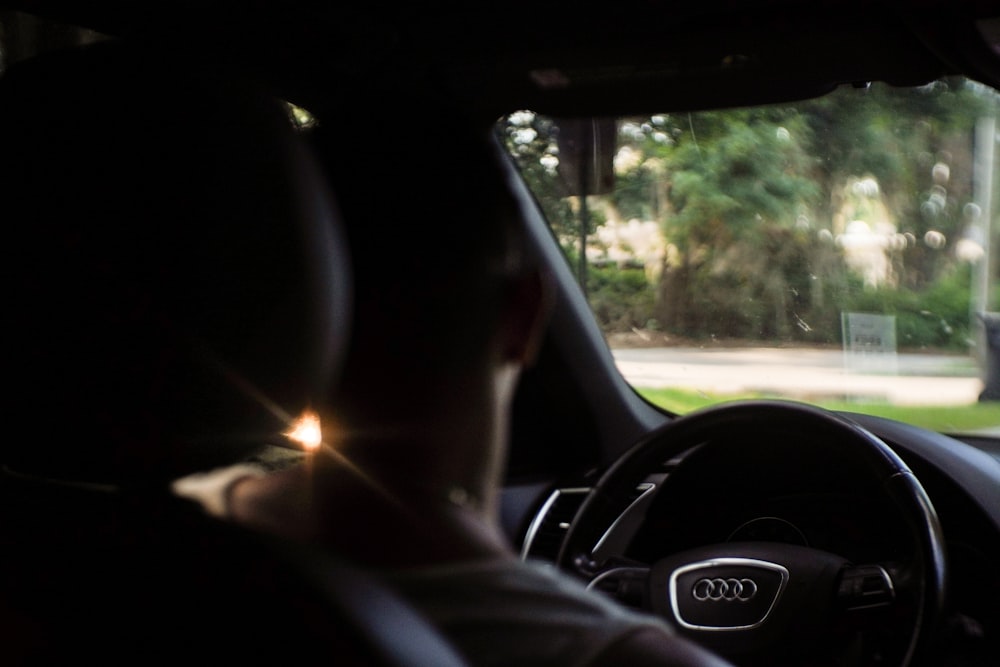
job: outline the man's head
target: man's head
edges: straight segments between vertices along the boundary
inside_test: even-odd
[[[428,118],[401,119],[390,111],[372,114],[369,108],[322,125],[325,154],[338,191],[355,265],[355,326],[337,408],[348,421],[369,424],[413,423],[476,398],[482,382],[491,380],[501,366],[518,367],[529,361],[539,337],[544,307],[539,268],[527,246],[519,206],[511,192],[487,132],[462,121],[461,116],[429,107]]]

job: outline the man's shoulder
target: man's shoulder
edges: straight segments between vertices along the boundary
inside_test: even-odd
[[[506,559],[394,572],[387,577],[404,596],[425,613],[476,664],[504,664],[541,665],[586,664],[639,630],[669,640],[673,634],[666,624],[654,617],[625,608],[601,594],[587,590],[583,584],[550,566]]]

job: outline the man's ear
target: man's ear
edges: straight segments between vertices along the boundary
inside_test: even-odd
[[[555,296],[554,284],[550,275],[541,269],[535,268],[511,279],[501,325],[504,361],[512,362],[525,367],[533,364],[542,343]]]

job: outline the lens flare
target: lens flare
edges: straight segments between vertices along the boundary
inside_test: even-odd
[[[314,450],[319,448],[322,443],[322,432],[320,420],[318,415],[310,410],[305,410],[292,424],[288,431],[284,432],[284,435],[291,440],[300,444],[307,450]]]

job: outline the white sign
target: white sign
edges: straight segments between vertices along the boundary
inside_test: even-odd
[[[895,374],[898,370],[895,316],[863,313],[841,313],[845,365],[850,371]]]

